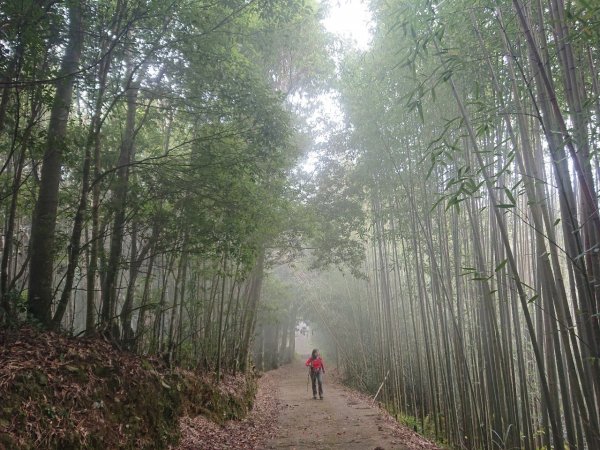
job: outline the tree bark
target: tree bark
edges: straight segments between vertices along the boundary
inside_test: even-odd
[[[48,133],[42,166],[39,193],[33,216],[30,249],[31,254],[28,301],[28,311],[31,316],[45,326],[50,326],[53,295],[53,273],[55,253],[54,245],[62,162],[62,156],[66,144],[65,140],[75,78],[75,74],[78,69],[83,43],[83,35],[84,27],[82,13],[84,1],[69,0],[69,39],[61,65],[49,122]]]
[[[248,309],[246,319],[243,328],[240,357],[241,362],[240,371],[245,372],[248,367],[248,359],[251,339],[254,332],[256,315],[260,299],[261,293],[264,269],[264,249],[261,249],[257,258],[255,267],[252,273],[250,283],[250,288],[248,294]]]
[[[115,212],[111,233],[109,258],[106,269],[106,276],[104,280],[102,294],[102,318],[103,326],[108,333],[112,335],[118,333],[113,325],[114,315],[116,310],[118,274],[122,251],[122,246],[125,230],[127,201],[129,184],[130,164],[134,157],[137,103],[140,81],[133,79],[133,66],[130,62],[129,67],[130,79],[126,94],[127,106],[126,122],[117,165],[116,178],[113,189],[113,204]]]
[[[68,251],[68,259],[64,287],[56,311],[52,320],[52,328],[58,329],[60,325],[70,299],[75,273],[81,250],[81,236],[83,231],[85,215],[88,205],[88,198],[90,187],[90,178],[92,162],[92,150],[100,145],[100,132],[102,121],[102,109],[107,78],[113,52],[105,56],[100,64],[98,77],[98,84],[99,88],[85,146],[82,176],[81,194],[74,220]],[[94,325],[93,311],[94,307],[94,294],[95,275],[92,269],[91,276],[87,275],[88,289],[93,295],[87,295],[86,329],[91,330]],[[108,48],[108,42],[101,47],[104,51]]]

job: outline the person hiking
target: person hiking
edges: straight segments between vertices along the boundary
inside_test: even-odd
[[[317,382],[318,384],[318,388],[319,398],[323,401],[323,375],[325,371],[323,360],[320,355],[318,349],[313,349],[311,356],[306,362],[306,366],[310,367],[310,376],[312,384],[313,399],[317,399]]]

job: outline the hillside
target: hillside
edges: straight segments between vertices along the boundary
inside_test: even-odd
[[[252,405],[256,388],[254,376],[227,376],[217,385],[210,375],[179,369],[171,369],[156,358],[144,358],[119,350],[101,339],[71,338],[55,333],[38,331],[30,327],[15,331],[0,331],[0,396],[2,403],[0,410],[0,449],[31,448],[91,449],[100,448],[161,449],[177,443],[180,437],[180,419],[185,415],[193,417],[202,414],[217,423],[230,419],[244,417]]]

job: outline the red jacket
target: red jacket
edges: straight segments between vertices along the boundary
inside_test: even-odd
[[[311,370],[316,372],[320,370],[325,374],[325,370],[323,361],[321,357],[320,356],[315,359],[310,358],[306,361],[305,365],[311,367]]]

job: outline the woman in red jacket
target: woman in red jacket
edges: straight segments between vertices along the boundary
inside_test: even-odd
[[[318,349],[314,349],[312,352],[311,357],[307,360],[305,365],[310,367],[310,376],[312,384],[313,399],[317,399],[317,382],[318,384],[318,391],[320,399],[323,400],[323,375],[325,371],[323,360],[320,355]]]

